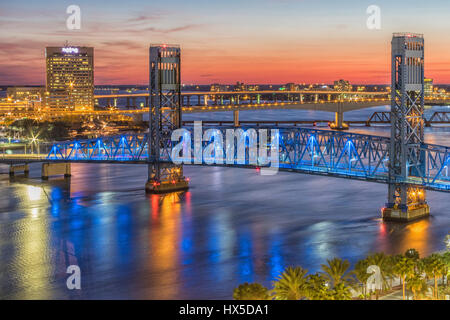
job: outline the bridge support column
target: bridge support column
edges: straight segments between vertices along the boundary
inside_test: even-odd
[[[204,95],[204,105],[207,106],[208,106],[208,95]]]
[[[163,161],[160,156],[166,152],[170,152],[171,146],[170,136],[172,131],[180,128],[182,116],[180,82],[181,84],[180,71],[180,58],[181,54],[179,46],[173,46],[169,47],[157,45],[152,45],[150,48],[150,74],[149,95],[151,99],[151,107],[149,117],[148,150],[148,157],[149,161],[148,170],[148,179],[145,187],[146,193],[166,193],[184,190],[188,189],[188,181],[183,174],[183,166],[181,165]],[[201,105],[201,95],[197,95],[198,101],[198,105]]]
[[[426,191],[420,187],[390,184],[389,187],[389,203],[387,203],[385,208],[382,209],[382,218],[387,221],[398,221],[407,222],[429,216],[430,212],[429,206],[426,202]]]
[[[136,99],[134,96],[132,99],[132,107],[136,107]]]
[[[42,170],[41,177],[43,180],[47,180],[50,176],[57,175],[64,175],[64,177],[70,177],[71,175],[71,164],[69,163],[43,163],[42,166]]]
[[[182,166],[175,166],[172,164],[161,163],[150,164],[148,170],[149,176],[145,186],[146,193],[154,194],[158,194],[182,191],[189,189],[189,180],[183,176],[183,170]]]
[[[317,95],[316,93],[314,97],[314,102],[317,103],[318,103],[319,97],[318,93]]]
[[[332,123],[331,128],[337,130],[346,130],[349,128],[348,126],[344,121],[343,103],[338,103],[337,110],[335,113],[335,121],[336,122]]]
[[[127,105],[125,106],[129,107],[131,103],[130,104],[130,99],[131,98],[127,97]]]
[[[149,108],[149,97],[145,97],[145,108]]]
[[[424,41],[423,36],[412,37],[408,34],[394,34],[392,41],[391,106],[390,120],[391,124],[391,137],[389,147],[389,173],[388,202],[382,210],[382,217],[387,220],[408,221],[428,216],[430,212],[426,199],[426,190],[421,186],[415,186],[407,183],[411,176],[420,179],[425,173],[426,156],[421,147],[424,141],[424,122],[423,118],[424,106]],[[411,50],[407,48],[415,48]]]
[[[11,164],[9,170],[9,174],[10,176],[14,176],[16,172],[23,172],[26,176],[29,172],[29,165],[27,164],[21,164],[15,165]]]
[[[259,93],[257,96],[257,104],[260,104],[261,102],[261,96]]]
[[[235,110],[233,111],[234,127],[238,127],[240,126],[239,121],[239,110]]]

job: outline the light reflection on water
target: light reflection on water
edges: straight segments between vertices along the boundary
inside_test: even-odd
[[[233,288],[243,282],[259,281],[268,286],[284,267],[291,265],[301,265],[311,272],[317,271],[326,260],[338,256],[355,262],[370,252],[382,251],[393,255],[414,246],[423,256],[444,248],[443,239],[450,229],[449,194],[430,192],[428,196],[433,216],[429,219],[407,224],[385,223],[378,219],[387,194],[386,185],[365,182],[289,173],[280,173],[274,176],[260,176],[255,170],[206,167],[186,167],[185,172],[191,179],[190,192],[145,196],[146,167],[141,165],[73,164],[71,180],[57,179],[41,183],[39,165],[31,165],[30,179],[16,177],[11,182],[7,175],[0,176],[0,298],[105,298],[192,299],[231,298]],[[70,291],[65,288],[66,269],[69,264],[79,264],[82,272],[82,291]],[[448,144],[449,131],[431,128],[427,133],[437,143]],[[374,134],[385,134],[387,129],[361,128]],[[7,166],[0,166],[0,172],[7,172]]]

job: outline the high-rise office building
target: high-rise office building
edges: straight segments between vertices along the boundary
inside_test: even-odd
[[[427,78],[425,78],[424,81],[424,89],[425,97],[431,97],[433,94],[434,87],[433,84],[433,79]]]
[[[90,47],[72,47],[67,46],[63,47],[46,47],[46,90],[45,103],[48,109],[62,111],[62,110],[73,111],[92,110],[94,106],[94,48]]]

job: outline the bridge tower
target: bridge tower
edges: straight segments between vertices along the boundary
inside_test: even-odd
[[[422,35],[406,33],[394,33],[392,41],[392,61],[391,104],[391,140],[390,145],[388,202],[383,211],[383,219],[390,220],[408,221],[429,215],[429,207],[426,201],[426,193],[424,188],[407,185],[407,180],[410,175],[423,176],[425,165],[425,153],[421,150],[421,146],[424,141],[424,39]]]
[[[183,175],[183,166],[159,161],[163,158],[169,158],[171,147],[171,137],[172,131],[181,127],[181,79],[180,74],[181,54],[180,47],[176,45],[159,45],[150,45],[149,54],[150,79],[149,84],[150,107],[149,124],[148,147],[149,158],[148,173],[148,180],[146,184],[146,191],[150,193],[164,193],[188,189],[188,182]]]

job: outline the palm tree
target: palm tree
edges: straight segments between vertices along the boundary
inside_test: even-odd
[[[326,300],[330,299],[330,294],[328,288],[326,284],[326,279],[322,274],[318,273],[317,273],[313,275],[308,275],[306,281],[305,293],[307,298],[310,300]]]
[[[352,272],[355,276],[356,278],[362,286],[363,290],[364,299],[366,299],[366,285],[367,281],[371,274],[367,273],[367,268],[369,267],[369,263],[367,259],[363,259],[358,261],[355,265],[354,269]]]
[[[448,277],[450,277],[450,251],[443,253],[441,256],[443,263],[445,264],[444,277],[446,277],[445,286],[446,288],[448,285]]]
[[[348,271],[351,263],[347,260],[343,260],[339,258],[335,258],[331,260],[327,260],[327,265],[322,264],[321,266],[323,271],[323,274],[330,284],[331,288],[333,288],[339,284],[343,283],[348,286],[351,279],[351,275]]]
[[[419,260],[420,259],[420,255],[418,251],[416,249],[412,248],[406,251],[404,255],[408,258],[415,260]]]
[[[397,263],[397,262],[401,260],[403,256],[402,254],[396,254],[398,255],[389,256],[387,266],[389,270],[390,278],[390,285],[391,289],[393,285],[393,280],[394,280],[396,275],[394,271],[394,267]]]
[[[341,282],[334,286],[334,287],[330,292],[330,299],[333,300],[350,300],[351,298],[351,294],[350,289],[349,287],[345,285],[345,282]]]
[[[437,299],[438,297],[438,283],[437,281],[438,277],[442,276],[446,270],[446,266],[444,262],[442,260],[441,256],[437,254],[433,254],[428,257],[423,259],[423,263],[425,274],[426,272],[427,277],[435,279],[434,280],[434,298]]]
[[[402,281],[402,286],[403,300],[405,300],[405,292],[406,278],[413,275],[414,273],[415,266],[414,261],[403,256],[402,258],[398,259],[396,263],[393,268],[393,270],[394,274],[398,276]]]
[[[413,276],[408,278],[407,284],[407,288],[412,291],[413,295],[413,299],[416,300],[419,294],[423,295],[427,292],[428,286],[426,280],[423,278],[421,274],[415,273]]]
[[[306,277],[307,271],[301,267],[288,267],[273,283],[273,294],[277,300],[299,300],[306,296]]]
[[[446,246],[447,250],[449,250],[450,252],[450,232],[445,238],[444,242]]]
[[[233,292],[233,299],[236,300],[270,300],[269,292],[267,288],[258,283],[245,283],[240,285],[239,284],[238,288],[235,288]]]

